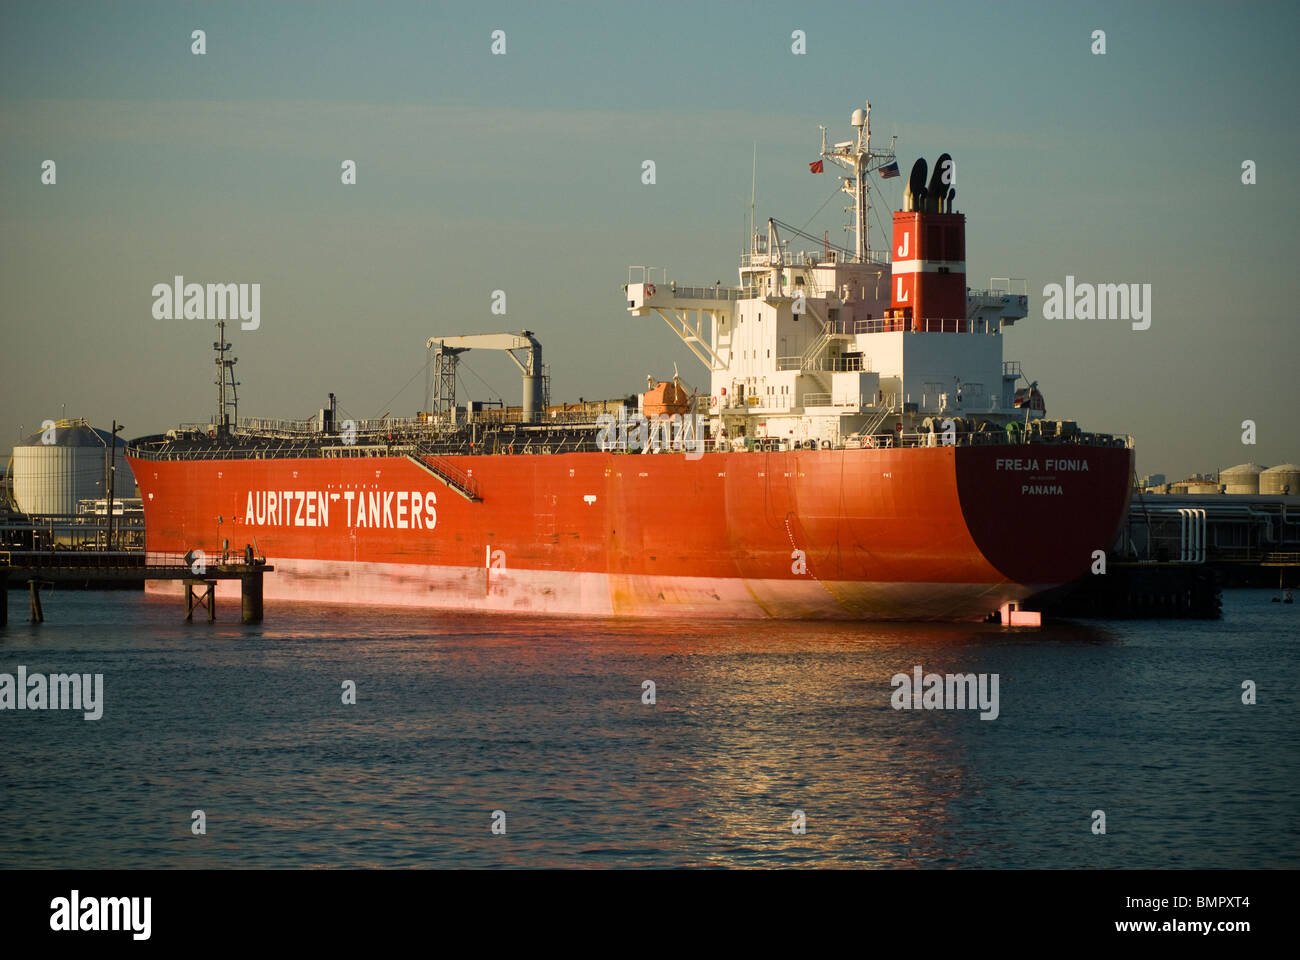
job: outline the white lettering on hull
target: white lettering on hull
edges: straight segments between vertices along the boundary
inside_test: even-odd
[[[1008,459],[998,458],[995,462],[995,469],[1010,471],[1035,471],[1039,470],[1065,472],[1088,472],[1090,468],[1087,459],[1046,459],[1040,462],[1037,458],[1021,459]]]
[[[341,492],[276,490],[247,492],[244,524],[259,527],[332,527],[332,518],[341,516],[340,512],[331,510],[333,504],[341,499],[346,507],[346,524],[348,528],[433,530],[436,524],[436,493],[432,491],[370,491],[368,498],[366,492],[351,490]]]

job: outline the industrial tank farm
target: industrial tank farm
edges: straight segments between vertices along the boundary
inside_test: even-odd
[[[33,516],[71,516],[76,514],[79,501],[105,497],[106,459],[110,437],[109,432],[92,428],[85,419],[50,421],[50,426],[27,437],[22,444],[13,448],[13,486],[16,505],[21,512]],[[125,457],[126,444],[118,437],[117,444],[115,491],[120,498],[134,496],[134,479]]]

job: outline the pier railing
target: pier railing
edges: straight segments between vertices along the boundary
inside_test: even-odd
[[[265,558],[258,556],[252,566],[246,563],[244,550],[228,550],[224,556],[220,547],[206,548],[199,546],[186,553],[148,550],[113,551],[91,550],[20,550],[0,551],[0,569],[40,570],[44,569],[83,570],[89,573],[129,570],[166,572],[173,573],[186,568],[199,575],[195,568],[196,563],[211,570],[226,570],[235,573],[253,566],[260,566]]]
[[[1300,552],[1277,552],[1269,552],[1264,554],[1261,564],[1263,566],[1280,566],[1291,567],[1300,566]]]

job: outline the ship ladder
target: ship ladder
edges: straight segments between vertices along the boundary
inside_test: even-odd
[[[890,417],[892,413],[892,409],[887,409],[875,415],[857,434],[864,437],[873,436],[886,419]]]
[[[433,476],[467,500],[473,502],[483,502],[472,477],[435,457],[432,462],[410,453],[405,455],[407,459]]]

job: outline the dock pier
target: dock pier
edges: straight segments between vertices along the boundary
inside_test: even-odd
[[[41,623],[45,619],[39,589],[59,583],[93,584],[105,586],[141,584],[149,580],[181,580],[186,587],[186,622],[192,622],[194,610],[199,606],[207,610],[209,622],[215,622],[215,589],[217,580],[239,580],[241,585],[241,623],[260,623],[263,618],[263,576],[275,570],[261,558],[251,558],[241,553],[238,563],[216,551],[210,562],[201,551],[184,554],[147,551],[105,551],[53,550],[49,551],[0,551],[0,629],[8,624],[8,583],[27,581],[30,593],[31,623]],[[196,587],[201,591],[196,603]]]
[[[1067,590],[1055,591],[1034,601],[1044,612],[1056,616],[1110,619],[1141,618],[1220,618],[1222,587],[1272,587],[1275,578],[1279,595],[1300,576],[1300,497],[1290,495],[1210,494],[1171,495],[1135,493],[1115,543],[1108,552],[1105,575],[1084,575]]]
[[[1143,563],[1111,561],[1104,576],[1089,575],[1082,578],[1061,594],[1045,599],[1041,608],[1052,616],[1096,619],[1220,619],[1222,615],[1222,598],[1215,571],[1207,566],[1162,562]]]

